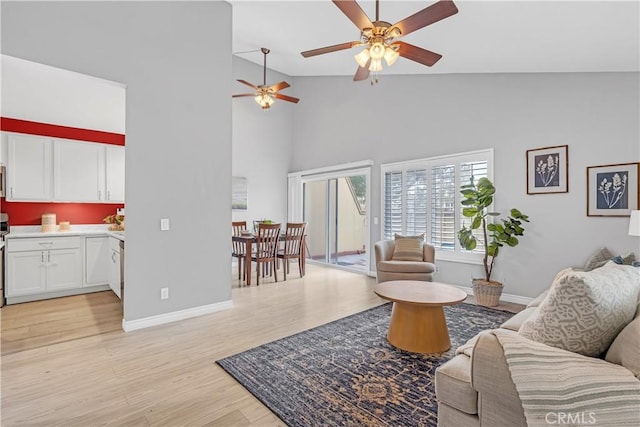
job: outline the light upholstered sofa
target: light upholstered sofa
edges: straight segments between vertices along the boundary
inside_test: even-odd
[[[613,266],[609,264],[592,272],[561,271],[550,288],[496,330],[484,331],[457,350],[457,355],[437,369],[435,377],[439,427],[496,426],[592,425],[605,426],[640,425],[640,304],[640,268],[627,266]],[[590,350],[600,353],[595,357],[589,357],[558,347],[576,345],[582,350],[581,336],[597,341],[604,335],[610,335],[614,340],[606,339]],[[559,328],[546,335],[538,333],[546,322],[554,323],[553,309],[563,313],[556,313]],[[580,305],[596,304],[586,311],[585,323],[570,323],[581,316],[572,310],[581,311]],[[564,328],[567,320],[575,336],[561,343]],[[613,314],[616,327],[594,318],[606,318]],[[595,322],[602,329],[598,332],[591,329]],[[604,290],[601,294],[591,292],[595,287]],[[627,275],[619,276],[620,271]]]
[[[435,249],[432,245],[422,242],[422,261],[417,261],[393,260],[396,240],[384,240],[375,243],[374,248],[376,263],[376,274],[378,283],[394,280],[407,280],[432,281],[432,276],[435,269],[434,259],[435,255]]]

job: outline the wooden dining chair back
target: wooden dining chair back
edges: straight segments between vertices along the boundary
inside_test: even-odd
[[[287,222],[283,248],[278,251],[277,258],[282,259],[284,263],[283,269],[284,273],[284,278],[286,281],[286,276],[289,271],[289,260],[293,259],[297,259],[300,273],[300,277],[304,277],[304,240],[306,225],[306,223],[288,223]]]
[[[233,240],[232,238],[232,257],[238,258],[238,280],[245,280],[245,276],[244,272],[246,267],[243,269],[243,263],[246,256],[246,243],[241,241]],[[246,221],[239,221],[235,222],[232,222],[232,236],[237,237],[242,236],[243,232],[246,232]]]
[[[262,223],[258,225],[256,245],[256,250],[252,255],[252,261],[256,261],[256,271],[257,275],[256,280],[256,284],[259,285],[260,273],[260,266],[263,265],[263,276],[264,278],[265,267],[268,272],[273,272],[276,282],[278,281],[277,277],[276,262],[276,254],[278,246],[281,224],[266,224]]]

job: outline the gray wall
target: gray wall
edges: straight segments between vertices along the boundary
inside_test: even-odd
[[[397,76],[382,75],[379,84],[372,86],[367,82],[355,83],[345,77],[326,78],[300,77],[294,83],[298,96],[304,100],[294,111],[294,154],[291,169],[295,171],[366,159],[376,161],[372,171],[372,217],[380,217],[380,164],[488,148],[495,148],[494,180],[498,190],[494,207],[503,213],[513,206],[530,215],[532,221],[519,247],[506,249],[498,258],[493,278],[505,282],[505,293],[533,297],[548,286],[557,272],[566,267],[583,265],[589,255],[602,245],[617,253],[640,252],[639,238],[627,236],[628,218],[595,218],[586,216],[586,166],[640,161],[639,73],[525,74]],[[529,149],[569,144],[569,194],[526,195],[525,152]],[[481,266],[441,261],[437,280],[470,287],[470,278],[482,274]],[[371,225],[371,242],[380,240],[380,226]]]
[[[269,110],[262,110],[251,96],[233,99],[233,131],[232,168],[233,176],[247,177],[248,183],[248,210],[233,210],[233,220],[240,221],[246,220],[250,229],[254,220],[265,218],[284,223],[287,219],[287,176],[292,158],[293,112],[304,100],[298,104],[277,100]],[[257,85],[263,83],[263,67],[241,58],[233,57],[233,81],[231,85],[233,94],[253,93],[251,88],[235,80],[242,79]],[[286,95],[297,97],[296,89],[292,77],[267,69],[267,86],[284,80],[293,86],[282,91]],[[250,53],[260,58],[262,52]]]
[[[231,169],[231,6],[224,2],[8,2],[2,3],[2,53],[53,66],[127,84],[126,119],[126,213],[127,219],[125,317],[127,321],[230,300],[229,240]],[[159,228],[160,218],[171,218],[171,230],[163,233]],[[170,299],[160,301],[160,288],[169,286]]]

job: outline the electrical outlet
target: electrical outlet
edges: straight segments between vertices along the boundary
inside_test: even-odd
[[[440,272],[439,264],[438,266],[436,263],[435,268],[435,272],[438,273]]]
[[[168,231],[170,228],[170,223],[168,218],[162,218],[160,221],[160,227],[161,231]]]
[[[161,299],[164,300],[169,298],[169,290],[166,286],[165,288],[161,288]]]

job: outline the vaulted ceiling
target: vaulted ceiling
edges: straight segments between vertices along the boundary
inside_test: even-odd
[[[640,71],[640,4],[638,0],[616,1],[532,1],[516,0],[506,1],[456,0],[459,13],[411,33],[401,40],[441,54],[443,58],[430,68],[403,58],[380,74],[580,72]],[[299,52],[360,39],[360,30],[329,0],[270,1],[227,0],[233,7],[233,51],[237,56],[262,65],[261,47],[269,47],[268,68],[293,76],[317,76],[352,75],[358,66],[352,57],[362,49],[354,48],[304,59]],[[380,19],[393,24],[436,2],[417,0],[412,1],[380,0]],[[375,1],[357,1],[370,19],[375,20]]]

